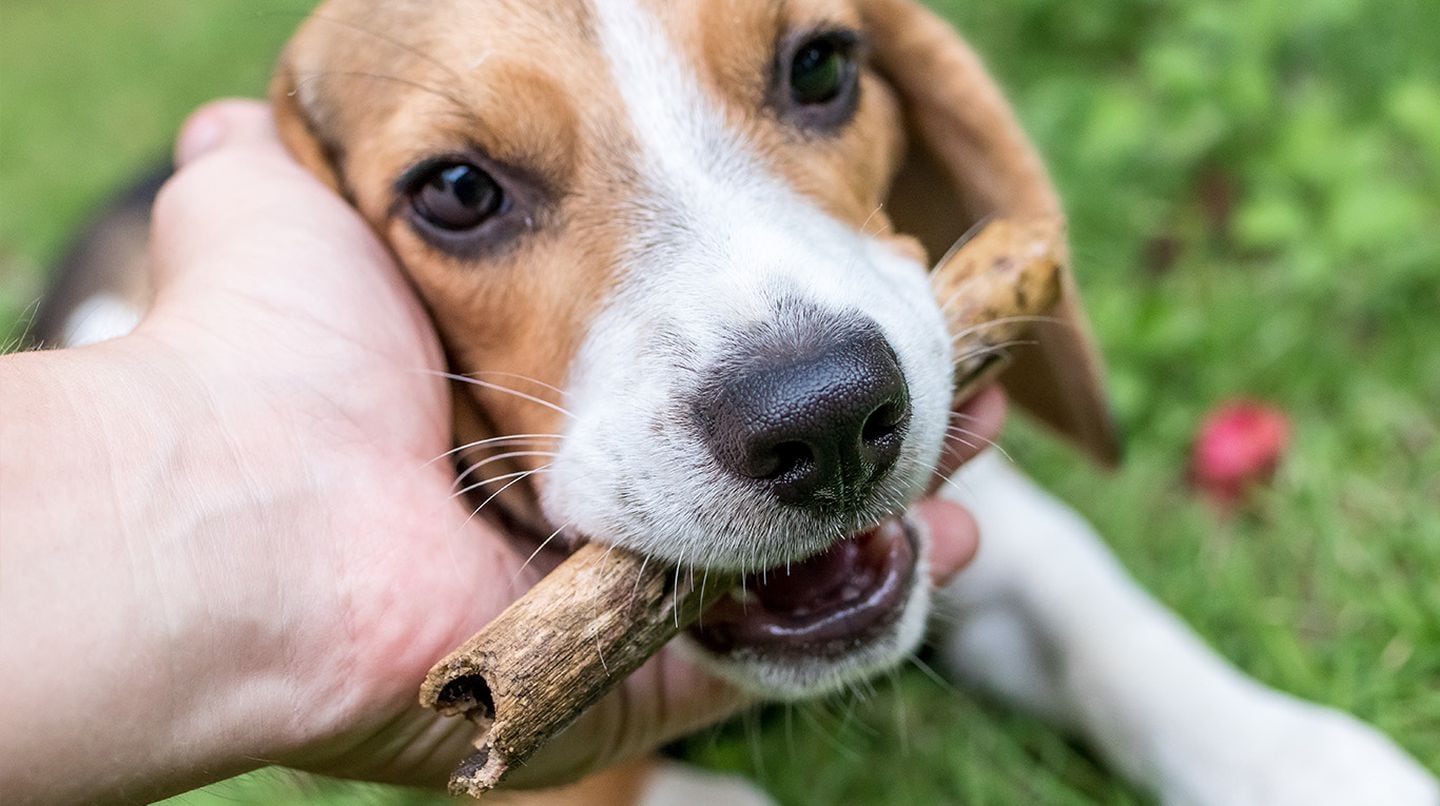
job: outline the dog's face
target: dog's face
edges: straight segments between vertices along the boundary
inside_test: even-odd
[[[346,195],[388,241],[431,309],[456,372],[472,376],[456,399],[462,439],[492,438],[467,462],[477,496],[510,507],[511,523],[624,546],[683,567],[747,571],[745,591],[708,613],[693,643],[720,673],[774,695],[800,695],[831,687],[898,661],[919,641],[927,606],[926,536],[902,517],[906,506],[928,486],[946,434],[951,398],[950,344],[917,241],[897,234],[885,206],[906,145],[901,93],[870,57],[886,13],[921,13],[894,0],[703,0],[560,0],[521,2],[331,0],[308,22],[289,49],[276,92],[281,127],[297,153]],[[969,222],[957,209],[950,224],[959,231]]]

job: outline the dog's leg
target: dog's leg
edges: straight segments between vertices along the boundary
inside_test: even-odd
[[[992,453],[973,462],[956,477],[958,489],[948,494],[972,508],[982,528],[982,548],[974,563],[941,596],[956,624],[943,639],[944,660],[957,676],[1082,733],[1127,776],[1160,794],[1165,803],[1225,806],[1299,804],[1440,804],[1440,784],[1379,732],[1338,711],[1310,704],[1258,684],[1221,659],[1178,619],[1136,585],[1085,521]]]

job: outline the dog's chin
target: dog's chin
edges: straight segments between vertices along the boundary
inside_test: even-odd
[[[701,666],[740,686],[770,698],[797,699],[830,692],[893,667],[913,652],[923,637],[930,596],[928,573],[929,536],[918,522],[900,515],[838,542],[823,552],[805,561],[746,575],[743,585],[711,608],[687,634],[686,643]]]

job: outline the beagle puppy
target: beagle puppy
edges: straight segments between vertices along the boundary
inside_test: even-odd
[[[1059,205],[1041,164],[994,87],[950,32],[899,3],[802,2],[381,4],[343,0],[324,4],[300,30],[284,56],[272,94],[282,135],[301,160],[352,202],[393,247],[432,312],[456,372],[477,381],[459,388],[456,438],[463,445],[527,434],[558,435],[529,450],[494,451],[466,486],[499,476],[517,484],[483,489],[511,525],[532,534],[603,540],[673,563],[751,572],[744,589],[757,600],[722,606],[689,638],[715,672],[772,696],[807,696],[893,666],[921,640],[931,600],[925,579],[926,536],[903,519],[904,508],[927,488],[945,442],[952,393],[950,341],[925,271],[931,255],[988,214],[1054,214]],[[1073,302],[1014,374],[1013,394],[1106,460],[1117,453],[1086,328]],[[814,599],[836,575],[866,582]],[[901,179],[909,132],[921,165]]]
[[[1170,804],[1440,803],[1435,780],[1384,737],[1353,719],[1267,689],[1239,674],[1132,582],[1085,522],[992,454],[963,469],[956,487],[986,535],[975,563],[938,596],[926,586],[927,536],[904,513],[929,486],[947,437],[954,355],[925,271],[933,258],[986,216],[1058,215],[1061,206],[1042,162],[977,57],[944,22],[911,0],[434,0],[424,3],[327,0],[309,17],[284,53],[271,96],[281,134],[298,159],[350,202],[388,242],[430,310],[458,379],[455,417],[461,484],[513,532],[552,552],[587,539],[619,544],[671,563],[746,572],[746,587],[680,641],[714,672],[770,698],[812,697],[892,667],[916,649],[937,606],[951,613],[942,643],[952,674],[1081,732],[1122,771]],[[1119,458],[1097,355],[1071,279],[1065,299],[1002,378],[1011,398],[1103,464]],[[693,785],[690,801],[728,802],[701,783],[639,768],[652,798]]]

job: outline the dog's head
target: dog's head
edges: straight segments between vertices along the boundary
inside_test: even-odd
[[[330,0],[308,21],[287,50],[273,94],[281,131],[296,154],[357,207],[390,244],[432,312],[456,372],[473,381],[457,388],[457,428],[463,441],[478,442],[464,483],[501,506],[512,528],[619,544],[683,566],[750,571],[747,591],[709,613],[694,643],[721,673],[775,695],[804,695],[897,662],[919,641],[927,608],[926,537],[900,516],[930,482],[945,438],[952,396],[951,344],[927,279],[926,249],[942,248],[988,214],[1055,214],[1059,207],[1043,168],[976,58],[942,22],[909,0],[554,0],[527,2]],[[1110,450],[1095,363],[1071,296],[1007,381],[1018,400],[1098,452]]]

